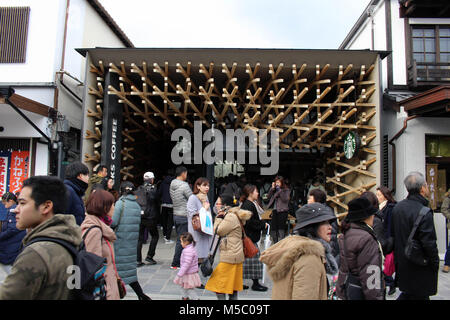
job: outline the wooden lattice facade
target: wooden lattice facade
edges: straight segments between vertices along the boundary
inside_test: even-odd
[[[144,133],[148,140],[160,140],[160,132],[182,127],[192,130],[194,121],[201,121],[206,128],[210,128],[213,117],[217,128],[221,130],[228,128],[259,131],[263,129],[279,131],[280,149],[319,149],[334,173],[327,176],[326,183],[333,195],[328,196],[329,203],[335,207],[336,213],[346,213],[348,200],[380,184],[379,116],[379,52],[347,52],[331,50],[246,50],[222,49],[198,50],[167,49],[163,52],[157,49],[130,49],[124,50],[92,49],[88,58],[88,90],[85,101],[84,146],[84,161],[95,167],[101,160],[101,143],[103,116],[103,104],[106,96],[115,96],[123,108],[124,124],[122,132],[122,164],[120,172],[122,179],[133,178],[135,158],[152,156],[140,154],[135,146],[138,133]],[[357,133],[362,141],[359,156],[349,160],[345,158],[343,150],[343,139],[351,131]],[[105,77],[108,72],[119,76],[115,85],[105,84]]]

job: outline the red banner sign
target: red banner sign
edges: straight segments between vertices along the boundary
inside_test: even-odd
[[[8,160],[9,158],[5,156],[6,157],[1,156],[0,159],[0,196],[1,196],[7,191],[8,185]]]
[[[13,151],[11,157],[10,183],[10,192],[15,193],[20,191],[23,185],[23,181],[28,178],[29,164],[29,151]]]

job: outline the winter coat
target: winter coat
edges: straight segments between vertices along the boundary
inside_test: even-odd
[[[202,204],[197,195],[192,194],[189,198],[187,205],[188,232],[192,234],[194,239],[196,243],[195,248],[197,252],[199,258],[207,258],[209,253],[211,243],[213,236],[199,231],[194,231],[192,223],[192,217],[199,212],[202,207]]]
[[[37,226],[23,238],[24,249],[17,257],[13,265],[10,273],[0,286],[0,300],[66,300],[71,298],[70,290],[67,285],[67,281],[72,275],[67,272],[67,268],[74,264],[73,259],[69,251],[59,244],[47,241],[40,241],[27,246],[29,242],[38,237],[50,237],[64,240],[77,247],[81,244],[81,232],[80,227],[76,225],[75,219],[73,215],[56,214],[56,215]]]
[[[257,211],[256,207],[254,203],[248,200],[245,200],[242,205],[241,209],[250,211],[252,214],[251,218],[247,221],[244,228],[247,236],[255,243],[256,243],[260,240],[261,236],[261,231],[265,229],[265,222],[261,220]]]
[[[393,210],[392,219],[392,228],[394,240],[394,257],[397,285],[401,291],[412,295],[421,296],[428,296],[435,295],[437,291],[439,260],[436,234],[434,225],[433,212],[430,210],[422,219],[416,232],[415,239],[419,240],[422,246],[424,254],[430,261],[429,265],[425,266],[419,266],[407,260],[404,254],[404,249],[407,243],[408,238],[421,208],[428,205],[428,201],[420,195],[408,195],[407,199],[398,202]]]
[[[447,221],[447,228],[450,229],[450,195],[448,196],[446,196],[441,206],[441,210],[442,214],[446,217]]]
[[[104,177],[94,174],[95,175],[91,176],[88,182],[88,186],[85,193],[84,199],[85,205],[92,191],[93,187],[97,184],[101,184],[101,183],[104,178]]]
[[[87,213],[84,221],[81,226],[82,234],[88,229],[93,226],[98,226],[101,228],[92,228],[87,235],[84,240],[87,251],[107,259],[107,267],[105,273],[107,300],[119,300],[120,298],[117,283],[117,279],[111,253],[111,249],[114,253],[114,247],[113,243],[116,239],[116,236],[113,230],[96,216]],[[106,241],[108,241],[111,247],[110,249]]]
[[[233,207],[227,213],[224,218],[216,217],[214,224],[214,229],[220,237],[222,237],[220,244],[220,262],[235,264],[243,263],[245,259],[243,249],[243,236],[240,221],[244,224],[251,218],[252,213],[247,210],[243,210],[238,207]]]
[[[344,289],[345,279],[350,270],[360,281],[365,300],[384,300],[384,282],[382,270],[382,253],[374,231],[367,225],[363,223],[350,223],[350,228],[344,234],[339,236],[340,256],[340,265],[339,269],[338,282],[336,287],[336,291],[339,298],[345,300],[345,291]],[[345,248],[344,245],[344,238],[345,240]]]
[[[260,261],[267,265],[269,275],[273,281],[272,296],[273,300],[327,300],[327,279],[325,266],[326,260],[324,247],[320,242],[301,236],[296,235],[287,237],[277,243],[261,253]]]
[[[276,206],[276,211],[279,212],[285,212],[289,210],[290,190],[289,188],[281,188],[277,191],[275,188],[271,188],[269,192],[268,197],[270,200],[268,205],[269,209],[275,202]]]
[[[392,237],[392,213],[396,203],[388,202],[387,202],[385,206],[380,211],[380,215],[382,216],[385,234],[386,238],[388,238]]]
[[[187,202],[189,198],[192,194],[192,191],[187,182],[177,179],[173,179],[170,185],[170,196],[172,200],[173,204],[173,216],[182,216],[187,217]]]
[[[380,243],[383,251],[383,255],[385,256],[393,251],[393,238],[389,237],[389,239],[386,235],[386,232],[384,222],[382,215],[380,211],[379,211],[374,214],[373,230],[375,233],[377,239]]]
[[[16,228],[16,222],[15,213],[11,212],[16,206],[14,205],[8,209],[6,220],[2,223],[0,235],[0,264],[10,265],[13,263],[17,256],[20,252],[22,244],[22,241],[26,234],[26,230],[20,230]]]
[[[64,183],[67,189],[68,193],[68,199],[66,209],[64,213],[67,214],[71,214],[75,216],[76,221],[77,225],[81,225],[84,219],[85,215],[85,207],[82,198],[84,194],[84,190],[82,190],[80,186],[69,180],[64,180]]]
[[[145,193],[146,197],[146,205],[144,209],[143,208],[144,213],[142,217],[140,217],[144,220],[152,221],[154,224],[158,220],[160,212],[159,207],[159,200],[158,191],[156,185],[149,185],[147,188]]]
[[[170,195],[170,185],[174,178],[175,177],[167,176],[166,176],[162,182],[160,186],[160,190],[161,202],[163,204],[171,204],[173,203]]]
[[[177,276],[180,277],[185,276],[183,275],[193,274],[198,272],[198,259],[197,250],[196,250],[194,245],[191,243],[183,249],[181,254],[180,261],[180,269],[178,272]]]
[[[111,227],[115,232],[117,239],[114,244],[115,261],[119,275],[126,284],[129,284],[137,281],[137,272],[136,268],[137,254],[137,247],[139,235],[139,230],[141,218],[141,209],[136,200],[136,196],[132,195],[127,195],[121,197],[116,203]]]

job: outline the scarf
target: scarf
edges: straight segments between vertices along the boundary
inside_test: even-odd
[[[109,216],[105,215],[106,216],[100,217],[100,219],[101,221],[105,223],[105,224],[109,226],[111,225],[113,221]]]
[[[313,240],[315,240],[319,242],[324,246],[325,250],[326,264],[325,263],[326,273],[329,275],[334,275],[338,273],[339,269],[336,261],[333,255],[332,254],[332,249],[329,243],[324,240],[320,238],[313,238]]]
[[[88,187],[88,184],[81,180],[77,178],[72,178],[74,179],[67,179],[70,181],[80,189],[79,193],[78,191],[77,193],[80,195],[84,195],[85,192]]]

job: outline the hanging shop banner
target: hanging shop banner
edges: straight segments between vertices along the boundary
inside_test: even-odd
[[[15,193],[20,192],[23,185],[23,181],[28,178],[29,166],[29,151],[13,151],[11,155],[10,183],[10,192]]]
[[[430,205],[431,209],[435,210],[437,206],[437,192],[438,180],[437,182],[438,176],[438,165],[436,164],[427,164],[426,167],[426,180],[429,188],[430,194]]]
[[[114,189],[118,190],[120,184],[121,154],[122,132],[122,119],[123,107],[121,103],[120,104],[116,95],[109,95],[105,89],[103,113],[101,151],[101,163],[107,166],[109,176],[114,180]],[[105,78],[105,87],[109,87],[111,85],[117,88],[119,85],[119,77],[117,73],[108,72]]]
[[[9,177],[9,165],[11,154],[10,152],[1,152],[0,155],[0,197],[6,192],[8,191]]]

